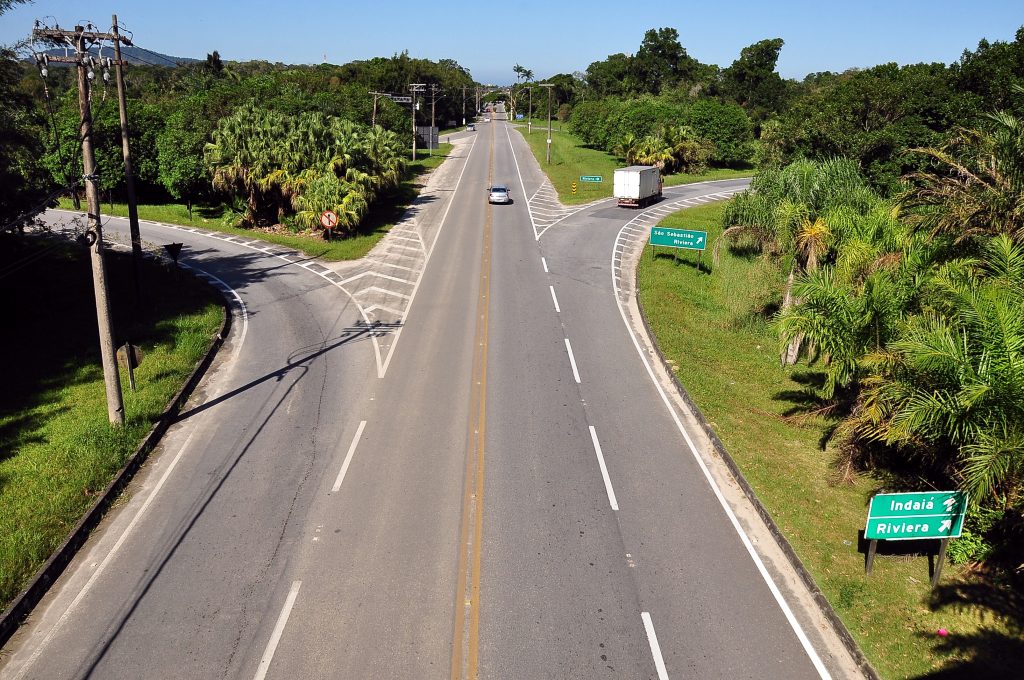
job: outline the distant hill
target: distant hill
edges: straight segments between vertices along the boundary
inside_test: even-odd
[[[132,46],[122,46],[121,51],[122,57],[130,64],[162,66],[167,67],[176,67],[180,65],[195,63],[202,60],[192,58],[171,56]],[[53,56],[64,56],[66,52],[61,48],[53,48],[45,51],[46,54]],[[103,57],[113,57],[113,48],[105,47],[103,51]],[[95,56],[99,56],[98,48],[92,48],[89,52]],[[72,55],[73,51],[68,49],[67,54]]]

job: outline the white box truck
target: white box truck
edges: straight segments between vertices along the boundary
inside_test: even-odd
[[[632,166],[614,170],[613,193],[619,206],[632,207],[642,207],[659,199],[662,195],[662,183],[659,168],[651,166]]]

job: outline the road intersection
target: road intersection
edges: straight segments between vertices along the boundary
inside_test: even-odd
[[[155,244],[183,241],[182,263],[220,282],[243,317],[207,379],[130,492],[10,645],[0,670],[4,678],[277,677],[653,677],[856,677],[856,666],[721,463],[656,360],[635,306],[632,271],[650,225],[672,210],[730,196],[746,184],[737,180],[669,188],[665,201],[637,214],[603,202],[568,208],[561,205],[519,133],[497,118],[461,136],[412,209],[366,259],[331,265],[253,240],[165,225],[144,224],[144,238]],[[519,189],[511,206],[487,206],[485,189],[497,181]],[[110,233],[126,229],[112,218]]]

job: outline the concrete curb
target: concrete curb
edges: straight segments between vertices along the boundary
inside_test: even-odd
[[[6,643],[51,587],[87,540],[91,532],[97,527],[112,504],[131,480],[170,426],[207,371],[230,330],[232,318],[230,303],[215,286],[208,284],[218,294],[224,306],[225,314],[220,332],[210,345],[205,355],[170,402],[138,448],[72,530],[69,535],[37,572],[29,584],[0,616],[0,647]]]
[[[634,292],[642,323],[650,345],[654,350],[682,399],[707,436],[752,505],[773,536],[792,566],[811,593],[821,612],[834,628],[844,645],[866,677],[875,680],[881,679],[819,587],[761,501],[701,411],[669,365],[659,345],[653,341],[654,336],[640,298],[636,267],[633,272],[634,280]]]

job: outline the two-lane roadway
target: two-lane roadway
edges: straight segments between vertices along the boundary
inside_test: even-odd
[[[368,326],[365,311],[342,285],[300,256],[245,241],[143,224],[146,241],[184,241],[183,262],[214,277],[237,298],[234,330],[212,373],[131,490],[131,498],[105,525],[10,646],[0,671],[4,678],[461,678],[809,678],[843,674],[844,664],[817,650],[822,632],[807,636],[785,588],[778,585],[700,460],[686,426],[654,376],[617,297],[622,228],[636,215],[605,202],[554,218],[536,206],[545,180],[521,136],[498,116],[458,142],[434,206],[424,206],[420,221],[434,225],[390,362],[382,371],[379,333],[396,334],[396,328]],[[672,200],[720,194],[743,186],[743,181],[672,189]],[[512,187],[512,205],[487,205],[487,189],[494,182]],[[109,220],[107,229],[124,230],[121,220]]]

